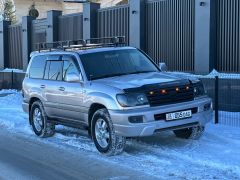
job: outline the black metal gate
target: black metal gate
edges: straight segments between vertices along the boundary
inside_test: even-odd
[[[166,62],[170,70],[175,71],[185,71],[190,72],[194,71],[194,40],[195,6],[195,0],[166,0],[164,1],[158,0],[147,2],[146,9],[146,25],[147,47],[147,52],[157,63],[162,62]]]
[[[7,68],[22,69],[23,66],[22,61],[22,25],[13,25],[8,27],[8,47],[9,60],[6,66]]]
[[[46,35],[47,23],[47,19],[40,19],[36,20],[33,20],[32,23],[32,34],[31,38],[32,42],[32,49],[33,51],[37,49],[37,48],[36,44],[42,42],[46,42]]]
[[[218,0],[217,3],[217,58],[217,70],[223,72],[235,72],[239,73],[240,69],[240,1],[238,0]]]
[[[127,4],[128,5],[123,5],[114,7],[99,9],[97,14],[98,20],[97,33],[98,37],[107,37],[120,36],[124,36],[126,37],[126,41],[128,44],[129,40],[129,5]]]
[[[76,40],[83,39],[83,14],[81,13],[76,13],[78,14],[73,14],[61,16],[59,18],[59,24],[58,22],[59,28],[59,41],[72,40]]]

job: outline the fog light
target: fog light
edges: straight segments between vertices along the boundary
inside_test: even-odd
[[[204,111],[207,111],[211,109],[211,103],[207,103],[209,104],[205,104],[204,107]]]
[[[130,123],[143,123],[143,116],[132,116],[128,118]]]

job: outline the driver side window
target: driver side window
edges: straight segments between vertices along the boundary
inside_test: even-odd
[[[79,66],[75,63],[73,58],[70,56],[64,56],[63,59],[63,80],[66,81],[66,76],[69,74],[75,74],[80,75],[80,73]]]

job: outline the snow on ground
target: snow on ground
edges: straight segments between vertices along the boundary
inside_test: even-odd
[[[12,133],[14,133],[32,138],[37,141],[50,144],[54,146],[79,153],[82,151],[89,152],[89,156],[106,161],[110,161],[117,164],[115,165],[117,166],[121,165],[153,175],[162,179],[240,179],[240,129],[226,126],[209,124],[206,128],[206,133],[199,141],[177,139],[171,132],[163,133],[157,136],[144,138],[134,139],[129,140],[125,151],[122,155],[113,157],[107,157],[98,153],[91,139],[87,136],[87,132],[83,130],[68,128],[61,126],[57,127],[57,132],[54,137],[46,139],[40,139],[34,135],[28,123],[28,117],[22,110],[21,105],[22,97],[20,93],[16,91],[9,90],[7,91],[0,91],[0,94],[5,93],[13,93],[4,97],[0,97],[0,128],[8,129]]]

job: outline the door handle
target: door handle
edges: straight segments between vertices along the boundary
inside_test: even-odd
[[[65,91],[65,88],[63,87],[59,87],[60,92],[61,91]]]
[[[43,89],[47,86],[44,85],[41,85],[40,88]]]

